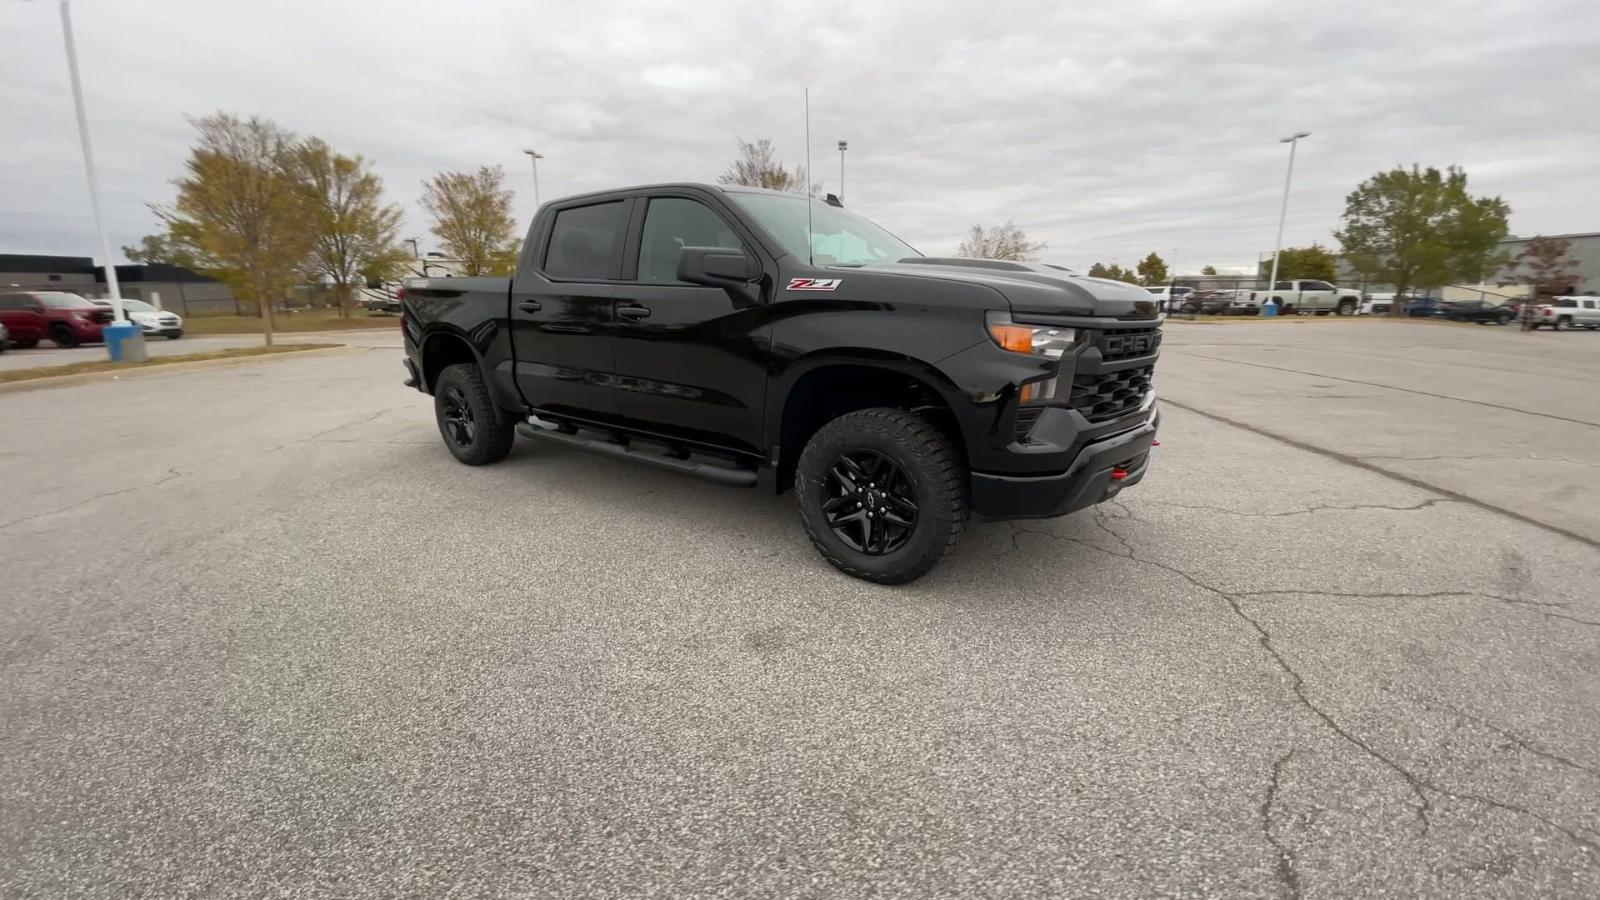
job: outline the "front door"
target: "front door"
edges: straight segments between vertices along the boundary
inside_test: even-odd
[[[616,381],[622,414],[630,423],[644,430],[761,455],[767,358],[771,337],[769,308],[757,294],[685,283],[675,278],[682,247],[744,247],[747,254],[755,254],[755,242],[705,202],[686,195],[649,197],[630,246],[638,247],[616,292]]]
[[[582,418],[614,419],[619,412],[612,379],[614,366],[613,303],[631,200],[615,200],[558,209],[546,243],[519,271],[513,282],[510,300],[516,380],[524,400],[532,408]]]

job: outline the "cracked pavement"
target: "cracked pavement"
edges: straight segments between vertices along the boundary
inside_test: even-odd
[[[1478,490],[1455,469],[1382,472],[1337,457],[1439,455],[1429,436],[1489,408],[1375,388],[1363,405],[1305,413],[1245,368],[1181,356],[1190,340],[1218,358],[1304,342],[1307,361],[1330,366],[1352,325],[1172,327],[1162,389],[1196,412],[1170,404],[1151,477],[1116,501],[1065,520],[975,524],[939,570],[905,589],[872,586],[837,575],[808,547],[788,497],[720,488],[556,447],[521,445],[504,465],[459,467],[438,443],[427,399],[401,389],[399,358],[374,335],[355,353],[0,396],[0,458],[31,477],[10,483],[0,521],[6,592],[0,607],[0,895],[681,896],[1597,896],[1600,882],[1600,552],[1551,528],[1584,528],[1577,504],[1491,509],[1513,495]],[[1451,452],[1558,455],[1593,462],[1579,423],[1527,416],[1542,423],[1523,448],[1481,447],[1472,431]],[[1486,328],[1419,352],[1433,329],[1394,326],[1404,365],[1510,335]],[[1373,382],[1384,340],[1359,332],[1355,376]],[[1562,490],[1593,490],[1592,467],[1557,463]]]

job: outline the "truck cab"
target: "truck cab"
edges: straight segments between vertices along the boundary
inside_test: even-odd
[[[1278,305],[1280,314],[1309,314],[1324,315],[1332,313],[1342,316],[1356,315],[1361,309],[1362,292],[1352,289],[1339,288],[1325,281],[1306,279],[1290,279],[1276,282],[1271,291],[1263,290],[1252,292],[1250,299],[1259,306],[1272,301]]]

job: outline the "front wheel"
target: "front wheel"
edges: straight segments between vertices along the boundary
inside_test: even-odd
[[[1352,316],[1356,314],[1357,307],[1355,302],[1351,300],[1340,301],[1336,311],[1338,316]]]
[[[66,325],[57,325],[52,328],[50,333],[51,339],[58,347],[68,349],[78,347],[80,342],[71,327]]]
[[[1553,327],[1557,331],[1565,331],[1571,326],[1571,317],[1563,316],[1557,319]]]
[[[950,439],[925,419],[909,411],[886,408],[873,408],[847,413],[826,424],[811,438],[801,455],[795,475],[795,489],[802,522],[814,546],[829,563],[848,575],[883,584],[909,583],[932,569],[958,541],[966,519],[964,473]]]
[[[470,363],[448,366],[439,376],[435,386],[435,406],[437,422],[445,444],[459,462],[475,466],[498,462],[509,454],[514,438],[513,423],[494,405],[479,367]]]
[[[184,334],[180,331],[175,332],[170,332],[166,334],[167,339],[172,340],[176,340],[180,339]]]

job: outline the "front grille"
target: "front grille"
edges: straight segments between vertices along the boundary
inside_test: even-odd
[[[1137,328],[1120,328],[1097,330],[1091,333],[1094,346],[1100,350],[1102,360],[1110,362],[1150,355],[1156,352],[1161,343],[1162,335],[1160,326]]]
[[[1078,374],[1073,377],[1069,406],[1082,414],[1092,423],[1104,422],[1137,410],[1151,389],[1153,365],[1099,374]]]

